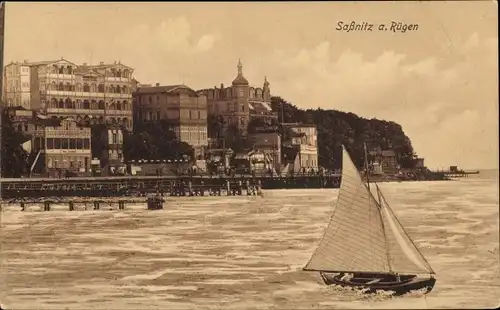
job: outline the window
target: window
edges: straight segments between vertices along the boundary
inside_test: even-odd
[[[59,138],[54,138],[54,149],[61,149],[61,139]]]
[[[76,149],[76,139],[74,138],[70,138],[69,141],[69,148],[72,149]]]
[[[47,149],[54,149],[54,138],[47,138]]]
[[[89,139],[83,139],[83,149],[90,149],[90,143]]]
[[[69,149],[69,139],[65,138],[63,138],[61,142],[62,146],[62,149]]]
[[[81,139],[76,139],[76,148],[81,150],[83,147],[83,139],[79,138]]]

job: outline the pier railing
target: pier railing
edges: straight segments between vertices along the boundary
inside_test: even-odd
[[[87,197],[107,197],[144,195],[148,193],[170,193],[186,191],[188,187],[210,191],[217,191],[223,188],[237,188],[243,186],[258,186],[265,189],[300,188],[337,188],[340,184],[340,175],[329,175],[325,176],[311,175],[302,175],[290,177],[240,175],[236,176],[220,176],[195,175],[191,176],[124,176],[102,177],[77,177],[64,179],[46,178],[2,179],[1,186],[2,198],[30,197],[72,196]]]

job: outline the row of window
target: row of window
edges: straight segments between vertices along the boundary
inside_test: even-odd
[[[182,131],[180,135],[180,140],[185,142],[190,143],[197,141],[198,141],[202,142],[207,140],[207,133],[205,132],[200,132],[192,131],[186,132]]]
[[[94,100],[86,100],[86,99],[82,101],[78,99],[79,100],[73,101],[68,98],[63,101],[63,99],[56,100],[58,99],[53,98],[50,102],[49,108],[70,109],[82,109],[105,110],[105,103],[103,99],[98,101]],[[128,101],[124,100],[123,102],[119,101],[116,101],[110,104],[108,108],[110,110],[128,110],[132,108]]]
[[[63,74],[73,74],[75,70],[72,66],[68,65],[67,66],[54,64],[50,69],[50,73]],[[131,77],[131,73],[130,71],[126,69],[122,71],[111,68],[110,70],[105,72],[107,73],[114,77],[122,77],[126,78]]]
[[[46,149],[51,149],[72,150],[90,150],[90,139],[86,138],[46,138]],[[43,140],[42,138],[40,148],[44,148],[43,145]]]
[[[131,94],[132,90],[131,88],[126,86],[113,85],[106,86],[103,84],[90,84],[84,83],[83,86],[79,83],[75,85],[69,83],[63,84],[62,82],[56,85],[56,82],[52,82],[47,86],[41,83],[41,89],[45,89],[47,87],[48,90],[61,91],[75,91],[82,92],[105,93],[116,93]]]
[[[209,89],[207,93],[207,98],[209,99],[230,98],[238,96],[239,97],[244,97],[244,91],[243,89],[239,89],[238,93],[234,92],[232,87],[229,87],[225,89]],[[251,98],[259,99],[263,100],[264,98],[264,94],[262,89],[258,88],[256,89],[250,88],[248,92],[248,96]]]
[[[139,114],[138,118],[143,121],[154,121],[163,119],[161,113],[161,111],[156,111],[154,112],[139,112]],[[185,110],[181,110],[181,116],[184,120],[184,118],[195,119],[205,119],[206,115],[204,112],[196,110],[195,111],[191,110],[187,111]]]
[[[227,103],[226,104],[226,111],[223,111],[223,110],[219,104],[216,104],[212,105],[213,113],[214,111],[216,115],[217,114],[221,112],[244,112],[246,111],[245,104],[241,104],[240,109],[239,111],[238,109],[238,105],[235,101],[234,103],[229,102]]]
[[[55,159],[49,157],[47,161],[47,168],[57,168],[72,169],[89,168],[84,166],[86,162],[88,166],[89,159],[87,157],[87,160],[79,158],[78,159],[74,159],[69,157],[67,159],[61,160],[53,160]]]

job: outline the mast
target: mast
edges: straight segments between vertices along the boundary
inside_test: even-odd
[[[377,184],[375,184],[377,190],[378,202],[378,206],[379,212],[377,212],[379,216],[381,222],[382,230],[384,237],[386,254],[389,271],[392,275],[393,272],[391,264],[390,253],[389,243],[384,222],[382,215],[382,209],[380,192],[379,188]],[[365,171],[367,183],[367,188],[370,193],[371,193],[370,187],[369,176],[368,154],[367,149],[366,143],[364,143],[364,153]]]
[[[365,172],[367,184],[368,190],[370,190],[369,174],[369,170],[367,154],[367,150],[366,143],[364,143],[364,156]],[[380,199],[379,200],[380,202]]]

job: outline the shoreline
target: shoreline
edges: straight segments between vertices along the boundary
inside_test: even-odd
[[[122,200],[128,203],[142,203],[146,201],[147,195],[143,193],[136,192],[134,193],[126,194],[115,196],[97,196],[79,195],[77,194],[69,196],[43,196],[0,198],[0,204],[3,203],[43,203],[48,201],[54,203],[67,203],[70,201],[74,201],[78,203],[91,203],[94,201],[100,201],[104,203],[110,203]],[[172,195],[171,191],[162,192],[164,198],[179,198],[184,199],[188,198],[227,197],[255,197],[255,195],[248,195],[228,194],[225,192],[221,195]],[[447,179],[415,180],[373,179],[369,179],[371,183],[390,183],[413,182],[423,182],[446,181],[457,181],[451,178]],[[261,188],[265,191],[272,190],[296,190],[325,189],[339,189],[339,185],[338,187],[307,187],[267,188]]]

